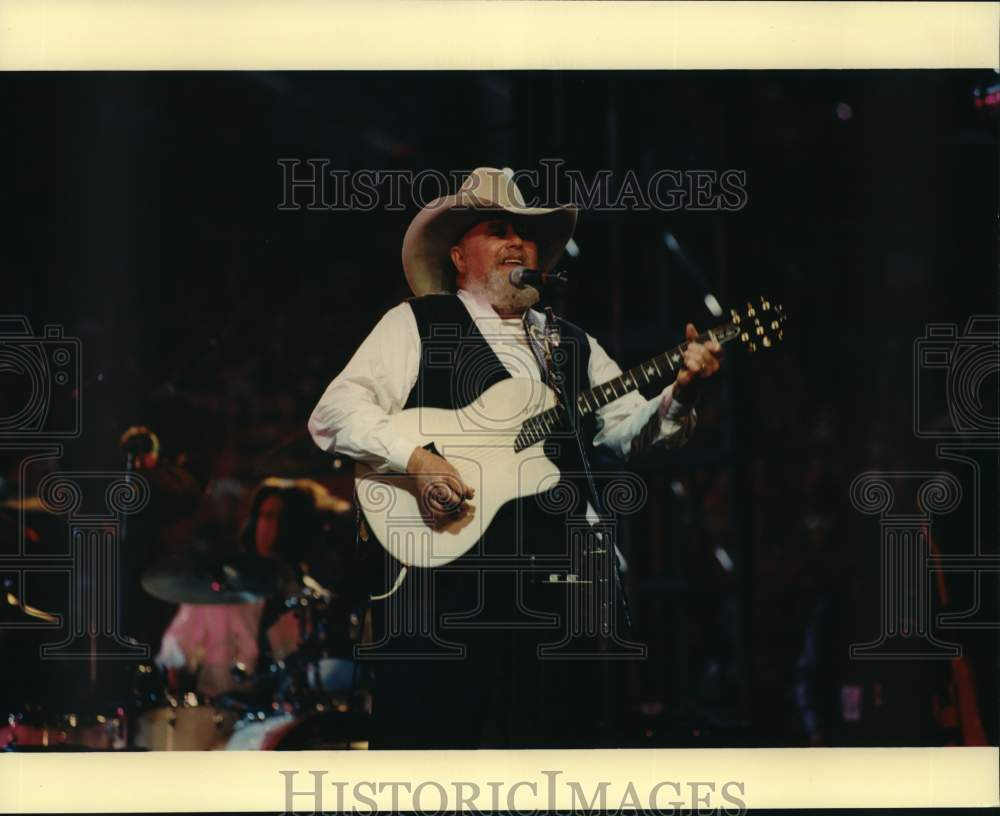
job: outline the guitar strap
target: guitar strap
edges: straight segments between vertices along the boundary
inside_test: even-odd
[[[564,405],[564,397],[561,387],[561,378],[554,369],[552,350],[560,345],[561,333],[551,307],[545,307],[546,319],[544,331],[544,344],[546,380],[556,393],[559,402]]]
[[[544,329],[539,325],[534,313],[531,309],[524,311],[523,322],[528,344],[534,356],[539,367],[541,377],[543,382],[550,385],[551,371],[551,349],[546,332],[547,324]]]

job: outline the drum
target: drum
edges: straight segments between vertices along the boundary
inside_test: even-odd
[[[138,668],[134,681],[133,745],[138,748],[167,751],[182,750],[210,750],[223,747],[232,730],[238,714],[214,704],[211,698],[191,690],[192,679],[186,677],[179,683],[170,683],[167,672],[152,664],[142,664]]]
[[[152,750],[170,751],[211,750],[224,748],[237,718],[234,713],[216,708],[189,692],[179,704],[166,706],[142,712],[136,719],[134,742],[136,747]]]
[[[305,586],[286,601],[286,606],[291,609],[297,619],[300,641],[298,648],[281,661],[275,698],[284,703],[291,704],[300,712],[335,708],[340,702],[349,700],[357,690],[359,666],[353,659],[353,650],[360,633],[360,619],[357,613],[350,610],[339,597],[320,586],[307,575],[304,579]]]
[[[350,696],[355,690],[358,667],[354,661],[348,659],[328,657],[316,661],[313,678],[316,687],[334,695]]]
[[[261,712],[257,714],[250,713],[236,723],[232,735],[225,746],[225,750],[271,750],[285,732],[299,722],[300,718],[291,713],[278,713],[268,716]]]
[[[302,717],[287,713],[275,714],[258,720],[250,716],[236,725],[233,735],[226,746],[226,750],[367,750],[370,730],[368,716],[362,713],[345,710],[333,710]]]
[[[91,750],[106,751],[127,748],[126,716],[123,708],[116,708],[103,712],[86,711],[70,712],[56,712],[36,706],[26,706],[8,714],[0,728],[0,750],[7,751],[30,750],[82,751]]]

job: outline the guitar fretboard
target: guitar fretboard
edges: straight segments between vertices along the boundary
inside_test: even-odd
[[[705,343],[713,339],[723,344],[739,337],[740,330],[734,323],[728,323],[698,335],[695,341],[686,341],[624,372],[620,376],[580,393],[575,400],[578,415],[585,416],[643,386],[663,382],[670,375],[676,373],[683,363],[683,356],[690,342]],[[560,427],[564,427],[564,406],[558,405],[531,417],[524,422],[515,441],[515,450],[519,451],[543,439]]]

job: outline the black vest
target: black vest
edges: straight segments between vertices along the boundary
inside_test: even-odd
[[[456,295],[436,294],[407,300],[414,313],[421,342],[419,373],[404,408],[426,407],[456,409],[471,403],[491,386],[511,376],[476,325],[462,301]],[[546,452],[564,474],[574,499],[563,516],[583,517],[587,500],[600,512],[597,491],[593,488],[588,452],[592,447],[597,426],[591,416],[576,423],[575,417],[563,431],[546,442]],[[590,345],[585,332],[570,322],[557,318],[561,341],[553,353],[553,367],[567,405],[575,405],[580,390],[589,388]],[[532,516],[535,529],[550,528],[551,517],[542,525],[534,506],[538,501],[524,499],[521,510]],[[552,517],[552,502],[543,501],[544,516]]]

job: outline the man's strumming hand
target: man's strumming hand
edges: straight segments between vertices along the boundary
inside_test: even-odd
[[[474,498],[475,490],[464,481],[456,469],[444,458],[424,448],[419,447],[414,449],[407,463],[407,473],[413,477],[421,510],[425,518],[432,518],[435,526],[460,517],[469,510],[465,500]]]

